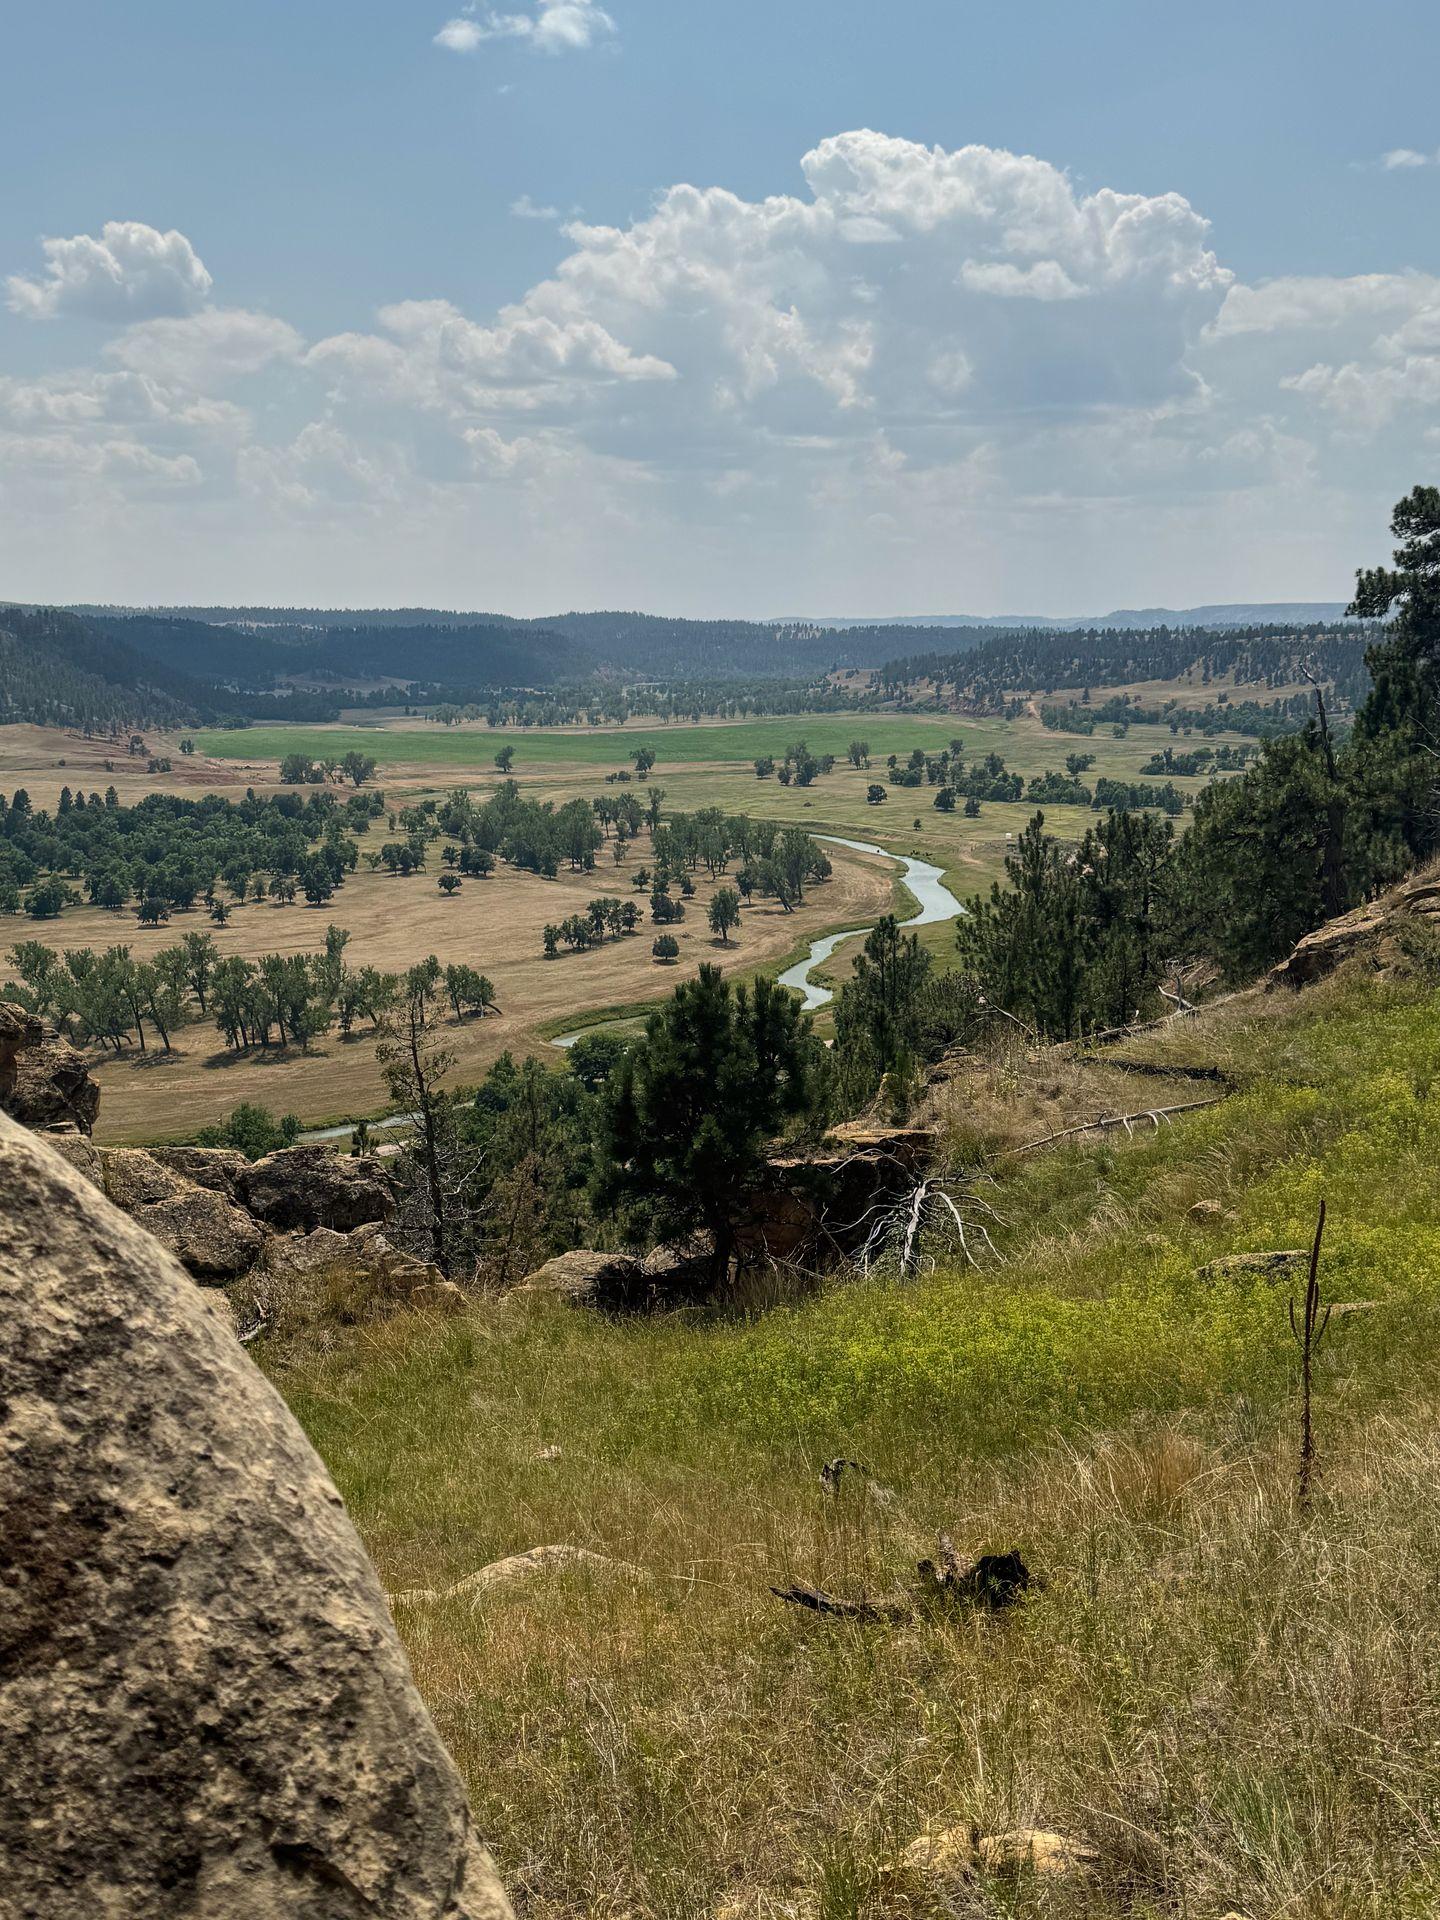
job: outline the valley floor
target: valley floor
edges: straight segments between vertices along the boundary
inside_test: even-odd
[[[552,1571],[483,1598],[396,1604],[419,1682],[463,1768],[520,1913],[536,1920],[951,1914],[1353,1920],[1429,1915],[1440,1905],[1440,1185],[1440,989],[1361,976],[1290,995],[1250,996],[1124,1048],[1119,1059],[1221,1070],[1227,1097],[1157,1128],[1120,1129],[1024,1157],[1002,1149],[1108,1110],[1128,1077],[1053,1053],[998,1052],[934,1095],[954,1167],[991,1166],[1003,1261],[973,1272],[941,1244],[926,1278],[858,1280],[751,1317],[613,1322],[514,1295],[443,1323],[417,1316],[304,1337],[261,1356],[319,1444],[391,1590],[439,1589],[497,1558],[545,1543],[586,1547],[609,1562]],[[769,1589],[802,1580],[842,1595],[903,1589],[944,1530],[962,1554],[1019,1549],[1038,1581],[1011,1613],[932,1609],[896,1624],[822,1618],[779,1604]],[[1096,1850],[1090,1871],[1058,1879],[969,1877],[937,1890],[896,1871],[903,1847],[927,1828],[995,1834],[1029,1824],[1056,1830]],[[1213,1266],[1230,1255],[1307,1246],[1322,1196],[1330,1207],[1320,1280],[1337,1311],[1318,1353],[1316,1407],[1321,1472],[1312,1511],[1296,1506],[1297,1355],[1286,1317],[1297,1274]],[[1198,1099],[1223,1087],[1130,1075],[1133,1108]],[[819,1467],[838,1456],[864,1465],[825,1492]]]

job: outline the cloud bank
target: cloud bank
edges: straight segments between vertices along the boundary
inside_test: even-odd
[[[628,225],[561,225],[553,272],[494,313],[470,314],[421,290],[342,331],[307,340],[284,317],[212,302],[212,280],[186,236],[117,221],[95,239],[45,240],[42,271],[11,276],[10,307],[25,320],[71,313],[111,324],[93,363],[0,382],[0,560],[5,591],[79,598],[223,598],[446,603],[540,611],[555,604],[642,604],[695,612],[1061,610],[1136,600],[1338,597],[1354,562],[1375,556],[1390,499],[1425,474],[1440,441],[1440,282],[1422,272],[1238,282],[1201,213],[1178,193],[1085,192],[1047,160],[977,145],[945,150],[858,129],[822,140],[800,160],[800,190],[750,201],[722,187],[673,186]]]

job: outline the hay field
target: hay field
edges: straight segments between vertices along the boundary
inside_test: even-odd
[[[548,1033],[557,1022],[578,1024],[598,1009],[658,998],[708,960],[729,971],[779,970],[808,941],[832,926],[874,919],[892,904],[894,869],[887,863],[837,852],[832,880],[808,890],[804,907],[790,914],[758,898],[727,947],[713,939],[704,915],[714,884],[701,872],[684,922],[672,929],[682,948],[679,962],[661,966],[652,959],[648,911],[635,935],[546,960],[541,930],[603,896],[647,902],[631,885],[630,874],[649,859],[644,837],[617,868],[606,843],[593,874],[565,874],[554,880],[504,866],[488,879],[468,879],[452,898],[439,893],[436,870],[405,877],[359,870],[323,908],[255,902],[236,908],[228,925],[215,929],[202,909],[174,915],[166,926],[142,929],[131,914],[86,907],[45,923],[8,921],[0,981],[14,977],[7,950],[14,939],[35,937],[62,949],[128,944],[138,959],[174,943],[190,931],[209,931],[224,954],[317,952],[332,921],[351,932],[347,963],[398,971],[433,951],[443,963],[462,962],[479,968],[494,982],[500,1014],[445,1023],[445,1041],[456,1055],[455,1080],[474,1082],[503,1050],[548,1051]],[[347,1039],[331,1031],[305,1052],[292,1050],[231,1054],[212,1025],[205,1021],[178,1030],[174,1051],[97,1056],[92,1069],[103,1090],[98,1138],[115,1143],[187,1138],[243,1101],[256,1101],[314,1124],[381,1112],[386,1099],[368,1028]]]

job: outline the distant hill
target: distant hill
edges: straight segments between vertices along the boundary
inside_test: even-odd
[[[1370,685],[1364,656],[1378,629],[1363,622],[1265,621],[1250,624],[1108,628],[1002,630],[969,637],[959,646],[952,634],[926,651],[891,658],[875,671],[881,690],[897,696],[922,685],[944,692],[963,705],[994,711],[1021,693],[1128,686],[1137,683],[1190,681],[1200,692],[1217,680],[1268,691],[1297,688],[1312,670],[1348,706],[1359,705]]]
[[[97,732],[120,731],[143,725],[184,723],[196,717],[208,700],[208,691],[186,675],[147,658],[96,630],[93,624],[63,612],[0,606],[0,722],[76,727]]]
[[[242,607],[160,607],[141,610],[90,605],[71,608],[101,629],[176,665],[183,660],[192,671],[246,686],[270,686],[278,675],[312,673],[387,676],[444,686],[449,694],[491,686],[548,686],[610,672],[660,678],[803,677],[822,675],[835,666],[872,664],[895,647],[862,639],[868,628],[842,635],[810,624],[691,620],[627,611],[568,612],[536,619],[424,609],[360,610]]]
[[[14,609],[5,659],[1,712],[14,719],[56,714],[105,725],[287,718],[309,722],[335,717],[342,703],[492,703],[497,696],[588,698],[585,690],[641,683],[816,682],[836,668],[881,668],[884,685],[941,680],[969,699],[995,699],[1004,688],[1122,684],[1128,679],[1165,678],[1201,660],[1216,674],[1233,658],[1258,679],[1291,673],[1292,663],[1324,634],[1332,679],[1353,689],[1361,685],[1364,629],[1336,619],[1337,603],[1288,603],[1260,608],[1231,604],[1183,610],[1141,609],[1071,626],[1053,620],[1007,623],[962,616],[892,622],[695,620],[623,610],[569,611],[539,620],[421,608],[358,610],[254,607]]]
[[[475,690],[506,686],[544,686],[588,676],[597,665],[590,652],[566,635],[544,626],[406,619],[393,623],[378,616],[372,625],[351,614],[341,620],[306,615],[304,625],[279,618],[230,623],[169,613],[93,612],[88,618],[99,631],[157,660],[243,691],[269,690],[290,677],[318,676],[343,684],[387,678]]]
[[[878,632],[899,627],[908,628],[1015,630],[1143,630],[1163,627],[1216,628],[1332,623],[1345,619],[1345,602],[1287,602],[1283,603],[1220,603],[1180,609],[1163,608],[1121,609],[1097,616],[975,615],[898,616],[880,622],[843,616],[813,621],[815,626],[840,631],[862,628]]]

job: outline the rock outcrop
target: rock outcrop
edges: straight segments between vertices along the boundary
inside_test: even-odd
[[[751,1213],[737,1234],[737,1248],[743,1260],[765,1259],[809,1267],[827,1267],[857,1252],[882,1212],[909,1190],[917,1173],[934,1154],[935,1134],[926,1127],[880,1127],[859,1120],[836,1127],[817,1151],[771,1159],[751,1203]]]
[[[1388,971],[1402,956],[1407,928],[1413,932],[1417,922],[1440,928],[1440,883],[1433,876],[1410,881],[1371,902],[1327,922],[1301,939],[1287,958],[1272,969],[1265,982],[1268,988],[1286,987],[1297,990],[1313,985],[1347,962],[1362,959],[1379,971]]]
[[[633,1309],[644,1304],[651,1290],[642,1261],[630,1255],[577,1249],[554,1257],[525,1278],[516,1291],[552,1294],[571,1305],[613,1310]]]
[[[371,1159],[343,1159],[325,1147],[316,1145],[285,1148],[245,1167],[236,1178],[237,1198],[253,1217],[275,1230],[311,1232],[319,1228],[343,1232],[388,1219],[395,1208],[393,1186],[383,1171]]]
[[[156,1237],[194,1277],[202,1281],[226,1282],[251,1270],[266,1238],[250,1216],[219,1194],[201,1187],[190,1187],[176,1195],[132,1210],[137,1223]]]
[[[287,1410],[174,1259],[41,1140],[0,1119],[0,1393],[3,1397],[0,1600],[0,1852],[5,1864],[0,1906],[19,1920],[197,1920],[440,1920],[506,1920],[510,1910],[471,1824],[462,1785],[417,1695],[376,1579],[329,1478]]]
[[[83,1056],[70,1044],[12,1001],[0,1002],[0,1110],[29,1128],[74,1127],[87,1136],[92,1130],[99,1108],[100,1090],[87,1071]]]

